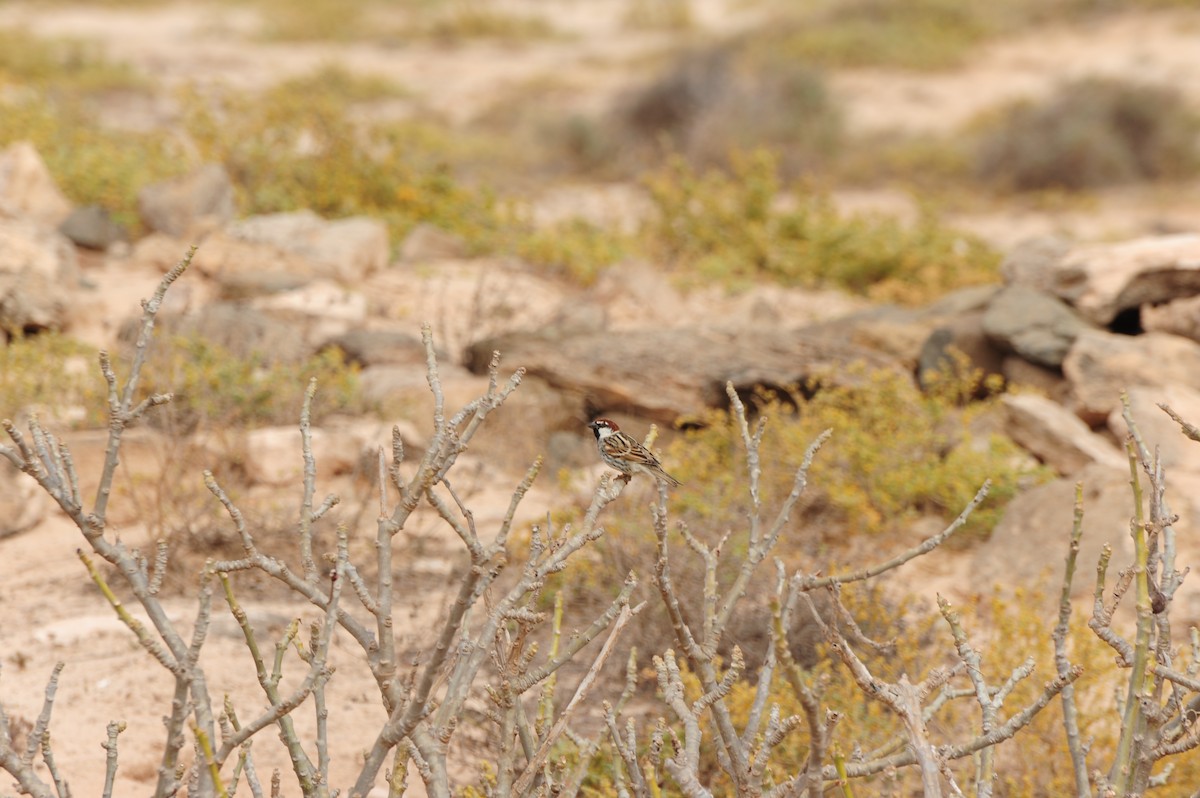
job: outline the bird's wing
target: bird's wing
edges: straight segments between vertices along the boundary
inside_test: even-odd
[[[661,467],[659,460],[644,447],[631,437],[622,432],[618,432],[603,439],[601,444],[612,458],[632,463],[655,467]]]

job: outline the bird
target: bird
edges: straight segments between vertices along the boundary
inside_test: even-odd
[[[636,473],[644,473],[673,487],[677,487],[682,484],[664,470],[659,460],[649,450],[619,428],[615,422],[606,418],[598,418],[586,425],[594,432],[598,451],[602,459],[606,464],[622,473],[627,481]]]

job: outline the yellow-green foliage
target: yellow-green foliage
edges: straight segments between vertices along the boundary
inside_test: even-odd
[[[37,150],[61,189],[74,203],[102,205],[120,222],[136,229],[138,222],[136,192],[148,183],[179,174],[188,166],[179,149],[163,134],[107,130],[96,122],[94,109],[110,91],[140,91],[143,87],[126,67],[101,59],[96,48],[75,42],[38,39],[22,32],[0,31],[0,88],[9,87],[0,93],[0,148],[17,141],[30,141]]]
[[[417,222],[429,221],[478,246],[494,235],[498,223],[494,199],[489,192],[465,187],[452,176],[446,162],[454,160],[456,143],[437,130],[414,123],[356,123],[351,116],[348,94],[362,98],[365,86],[331,69],[308,79],[288,82],[257,97],[228,93],[218,102],[194,98],[188,104],[188,127],[203,157],[225,164],[238,188],[246,212],[257,213],[309,208],[330,217],[369,213],[388,222],[397,241]]]
[[[429,37],[449,42],[478,39],[497,39],[510,42],[552,38],[558,35],[551,23],[542,17],[526,14],[517,14],[495,9],[487,2],[476,0],[451,0],[444,9],[439,9],[411,27],[410,34]]]
[[[178,336],[155,341],[140,383],[147,394],[168,391],[175,395],[172,403],[154,412],[155,419],[187,429],[201,425],[225,428],[297,423],[309,379],[317,378],[320,401],[313,404],[313,422],[333,413],[359,413],[367,411],[359,397],[358,368],[345,362],[339,350],[326,350],[299,364],[282,363],[271,359],[267,353],[257,353],[243,358],[201,338]]]
[[[0,345],[0,417],[13,418],[26,409],[34,407],[56,412],[72,407],[82,407],[100,396],[100,377],[94,350],[58,334],[47,333],[31,337],[19,337]]]
[[[365,3],[359,2],[347,3],[340,0],[309,0],[303,3],[296,3],[285,0],[258,0],[257,4],[261,15],[261,34],[265,39],[280,41],[334,41],[366,38],[373,29],[365,20]]]
[[[1007,0],[1003,4],[983,0],[832,0],[784,6],[782,17],[772,19],[773,30],[766,32],[772,43],[794,57],[834,67],[884,66],[911,69],[945,69],[959,66],[976,53],[980,44],[1007,35],[1016,35],[1052,21],[1079,19],[1122,8],[1120,4],[1105,7],[1090,0]],[[1170,5],[1170,0],[1143,0],[1142,5]]]
[[[794,411],[772,403],[765,410],[771,428],[763,443],[763,496],[768,508],[790,491],[793,470],[814,438],[827,427],[834,431],[810,470],[809,488],[835,508],[842,531],[852,534],[875,534],[898,531],[919,516],[931,514],[952,520],[969,502],[986,478],[993,480],[989,499],[975,511],[961,534],[965,537],[986,535],[1022,482],[1046,477],[1046,473],[1029,465],[1011,439],[997,433],[979,437],[970,430],[971,420],[990,410],[990,401],[959,407],[957,386],[925,395],[906,377],[891,371],[856,369],[850,373],[857,386],[824,386]],[[666,459],[685,486],[675,493],[680,506],[706,523],[725,524],[729,508],[712,501],[712,496],[729,496],[740,502],[745,483],[744,456],[728,415],[712,414],[709,426],[673,444]]]
[[[910,227],[893,218],[842,215],[826,195],[796,185],[786,194],[778,178],[773,155],[762,151],[735,159],[733,174],[710,171],[701,175],[679,158],[645,180],[658,214],[644,228],[645,244],[651,255],[674,265],[682,273],[737,283],[766,277],[789,285],[836,286],[874,298],[917,302],[954,288],[994,280],[999,256],[975,238],[942,227],[928,214]]]
[[[43,90],[68,91],[77,93],[144,88],[144,82],[135,76],[128,66],[108,60],[102,54],[100,45],[79,40],[41,38],[21,29],[0,29],[0,85],[31,85]]]
[[[592,285],[604,269],[625,257],[629,244],[621,234],[600,227],[584,219],[571,218],[544,229],[536,230],[521,237],[516,247],[517,255],[534,265],[543,267],[565,276],[582,285]]]

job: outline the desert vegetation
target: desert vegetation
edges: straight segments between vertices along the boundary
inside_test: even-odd
[[[812,4],[659,0],[491,3],[456,0],[168,5],[120,0],[56,11],[165,19],[195,36],[194,67],[156,48],[122,54],[20,3],[0,11],[0,160],[0,229],[0,544],[17,565],[0,598],[24,616],[0,660],[0,767],[18,794],[276,795],[599,796],[1186,796],[1200,783],[1200,639],[1188,572],[1199,385],[1189,235],[1112,245],[1118,236],[1195,230],[1194,184],[1200,165],[1200,97],[1144,53],[1146,68],[1029,76],[1043,34],[1078,47],[1093,34],[1115,64],[1111,30],[1183,30],[1200,22],[1184,3],[833,1]],[[683,486],[673,490],[599,469],[583,422],[608,413],[657,451]],[[1071,518],[1015,514],[1014,506],[1077,480]],[[221,202],[168,219],[163,198],[195,197],[194,175],[216,175]],[[1030,217],[1060,237],[1022,251],[1009,227]],[[102,244],[72,226],[81,209],[105,221]],[[20,193],[29,174],[52,188],[47,202]],[[1033,429],[1018,414],[1029,405],[1051,414]],[[1119,534],[1084,531],[1102,513]],[[1018,528],[1016,548],[989,547]]]

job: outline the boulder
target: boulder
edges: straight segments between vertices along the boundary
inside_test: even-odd
[[[432,261],[461,259],[468,255],[468,247],[461,238],[430,223],[419,223],[410,231],[401,244],[398,255],[403,262],[414,263]]]
[[[22,141],[14,143],[0,152],[0,211],[9,215],[28,219],[50,228],[56,227],[71,212],[71,204],[61,192],[39,154],[31,143]]]
[[[366,217],[352,217],[328,221],[309,210],[251,217],[228,226],[222,231],[223,235],[238,241],[268,246],[304,259],[310,263],[316,275],[348,283],[358,283],[374,272],[384,269],[388,263],[389,247],[387,229],[382,221]]]
[[[61,284],[78,280],[78,264],[75,251],[69,240],[55,230],[27,220],[0,218],[0,272],[9,274],[36,273],[51,281]]]
[[[77,283],[78,269],[75,251],[68,241],[58,233],[30,221],[0,218],[0,331],[33,333],[44,330],[62,330],[68,322],[68,290]]]
[[[1160,304],[1146,304],[1141,307],[1140,322],[1144,331],[1165,332],[1200,341],[1200,295],[1177,299]]]
[[[425,363],[424,345],[419,337],[408,333],[394,330],[373,330],[360,328],[335,336],[327,341],[321,348],[334,346],[342,350],[348,361],[366,367],[387,364],[396,364],[418,366],[423,370]]]
[[[138,196],[139,210],[144,223],[149,229],[176,237],[181,237],[191,234],[199,227],[211,227],[232,221],[235,210],[234,190],[228,174],[221,165],[213,163],[204,165],[186,176],[153,184],[142,189]]]
[[[1159,388],[1131,387],[1128,392],[1132,417],[1147,447],[1152,451],[1158,451],[1169,482],[1182,471],[1200,474],[1200,443],[1187,438],[1182,432],[1178,424],[1158,406],[1164,403],[1187,422],[1200,428],[1200,390],[1176,384],[1169,384]],[[1120,441],[1129,433],[1122,407],[1118,406],[1108,416],[1108,428]]]
[[[1023,448],[1062,475],[1071,475],[1094,462],[1118,468],[1127,463],[1127,458],[1110,440],[1094,432],[1076,416],[1057,403],[1045,397],[1032,394],[1005,394],[1000,399],[1007,416],[1006,433]]]
[[[1084,318],[1098,325],[1107,326],[1123,311],[1194,295],[1200,293],[1200,236],[1195,233],[1141,238],[1116,244],[1093,244],[1074,247],[1050,270],[1047,289],[1074,306]]]
[[[365,321],[367,314],[367,300],[365,294],[350,290],[328,280],[317,280],[293,290],[258,298],[249,302],[250,306],[267,312],[274,317],[299,321],[307,346],[315,351],[321,342],[332,336],[344,333]]]
[[[622,411],[667,424],[709,408],[728,406],[724,384],[731,380],[742,397],[753,400],[760,392],[776,393],[809,392],[821,384],[857,384],[862,372],[853,366],[891,369],[907,375],[907,371],[894,360],[867,349],[801,331],[725,331],[685,328],[668,330],[617,331],[563,335],[553,329],[537,333],[516,333],[483,340],[469,346],[464,356],[466,366],[477,374],[485,373],[494,349],[500,351],[507,367],[522,366],[554,388],[575,396],[590,410]]]
[[[918,358],[917,369],[918,380],[924,386],[928,385],[932,374],[943,371],[957,372],[960,357],[965,356],[967,366],[981,372],[985,378],[992,375],[1001,375],[1003,371],[1004,353],[998,349],[984,331],[982,311],[975,311],[958,316],[933,330],[923,344]]]
[[[1052,369],[1032,363],[1014,354],[1003,359],[1002,373],[1008,385],[1032,388],[1061,403],[1069,393],[1069,385],[1059,369]]]
[[[1076,413],[1092,426],[1104,423],[1114,408],[1119,408],[1121,391],[1138,386],[1160,389],[1173,384],[1200,390],[1200,344],[1185,338],[1164,333],[1150,333],[1134,337],[1114,334],[1096,330],[1086,330],[1077,337],[1063,363],[1063,370],[1070,384]]]
[[[1058,369],[1076,335],[1090,326],[1070,308],[1056,297],[1026,286],[1014,285],[1005,288],[994,297],[983,316],[982,324],[985,334],[1001,350],[1014,353],[1036,364]]]
[[[126,240],[126,234],[124,228],[112,219],[107,210],[97,205],[88,205],[73,210],[58,227],[59,232],[76,245],[87,249],[106,250],[115,243]]]
[[[1007,253],[1000,267],[1001,275],[1007,285],[1021,285],[1037,290],[1046,291],[1051,286],[1055,267],[1070,250],[1072,245],[1068,239],[1053,235],[1035,237],[1020,242]]]
[[[298,362],[312,354],[313,350],[306,342],[304,324],[279,318],[241,303],[214,302],[183,316],[160,316],[159,321],[167,334],[193,336],[225,348],[239,357],[246,357],[252,354],[268,354],[273,361]],[[130,335],[136,335],[136,330],[121,335],[124,340],[133,340]]]
[[[1095,584],[1095,568],[1103,546],[1107,543],[1113,548],[1113,566],[1108,570],[1110,587],[1118,569],[1130,562],[1133,552],[1128,523],[1134,509],[1128,467],[1093,463],[1069,478],[1061,478],[1021,493],[1009,503],[988,540],[976,549],[973,559],[974,581],[981,593],[990,595],[995,585],[1041,591],[1047,608],[1057,605],[1073,523],[1075,483],[1082,482],[1084,506],[1083,531],[1071,593],[1073,599],[1090,607]]]

